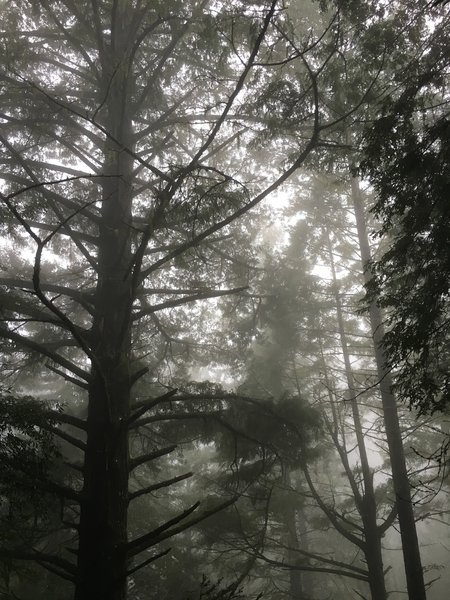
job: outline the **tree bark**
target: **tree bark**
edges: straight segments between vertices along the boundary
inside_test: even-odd
[[[386,434],[391,464],[393,484],[397,506],[408,594],[409,600],[426,600],[426,594],[421,560],[411,495],[396,401],[392,391],[392,378],[386,367],[386,361],[382,344],[384,333],[382,314],[376,302],[372,302],[370,306],[370,324],[374,344],[376,364],[381,396]],[[352,176],[351,185],[352,199],[355,213],[361,258],[365,282],[369,282],[371,278],[370,272],[367,267],[371,259],[364,209],[358,180]]]
[[[294,551],[300,549],[300,543],[297,528],[297,512],[294,506],[289,502],[283,514],[287,533],[286,537],[288,549],[287,554],[287,562],[290,564],[296,564],[299,555]],[[289,569],[289,595],[292,600],[305,600],[303,585],[301,570]],[[289,491],[292,486],[290,468],[286,467],[285,479],[284,484]]]
[[[345,371],[359,456],[360,460],[364,487],[362,494],[357,492],[355,500],[362,522],[365,541],[364,550],[369,576],[369,583],[372,600],[386,600],[387,596],[384,577],[381,536],[377,526],[377,508],[373,480],[373,473],[370,467],[358,403],[357,404],[355,384],[350,358],[345,330],[342,304],[340,296],[329,231],[327,229],[326,233],[329,257],[332,275],[333,288],[341,347],[344,360]]]
[[[123,14],[122,27],[115,27],[115,37],[105,64],[111,67],[102,73],[107,107],[104,127],[118,143],[105,139],[104,166],[105,177],[102,184],[102,206],[99,233],[97,270],[98,276],[94,302],[95,310],[92,329],[91,379],[88,391],[87,437],[84,468],[84,486],[82,494],[79,535],[78,576],[74,600],[122,600],[126,599],[128,476],[129,472],[128,421],[130,414],[130,393],[131,311],[133,296],[133,285],[130,269],[132,257],[130,236],[133,160],[129,153],[123,152],[123,147],[132,148],[132,121],[126,111],[128,90],[131,83],[127,71],[125,18]]]

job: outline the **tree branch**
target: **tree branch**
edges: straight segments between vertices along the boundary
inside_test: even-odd
[[[8,339],[22,346],[40,354],[46,356],[64,368],[70,371],[88,383],[90,380],[90,375],[82,369],[74,364],[72,362],[58,354],[51,351],[40,344],[30,339],[15,332],[7,330],[0,326],[0,338]]]
[[[149,547],[154,545],[153,540],[157,538],[161,534],[168,529],[186,518],[196,510],[199,506],[201,502],[196,502],[190,507],[175,517],[154,530],[135,539],[127,544],[127,554],[129,558],[145,550]]]
[[[52,566],[45,561],[43,560],[35,559],[37,564],[38,564],[48,571],[54,574],[63,579],[71,582],[72,583],[76,583],[76,577],[65,572],[57,568]]]
[[[169,454],[174,451],[177,447],[177,445],[171,445],[173,446],[166,447],[138,457],[130,460],[129,469],[130,472],[142,464],[148,462],[165,455]]]
[[[308,469],[304,463],[301,467],[308,485],[315,500],[321,509],[328,518],[336,530],[344,537],[362,550],[365,551],[365,542],[342,527],[337,518],[337,516],[324,502],[318,493],[311,479]]]
[[[178,389],[173,389],[163,395],[156,398],[152,398],[150,401],[146,402],[133,413],[130,416],[126,422],[126,427],[128,428],[147,411],[156,406],[160,403],[168,400],[178,392]]]
[[[49,410],[48,412],[49,416],[57,422],[67,424],[87,432],[87,425],[85,421],[79,418],[72,415],[68,415],[67,413],[60,412],[56,410]]]
[[[57,368],[52,365],[47,363],[45,366],[56,374],[62,377],[67,381],[68,381],[81,388],[81,389],[88,390],[89,385],[65,373],[61,370]]]
[[[58,437],[69,443],[75,447],[85,452],[86,448],[86,444],[82,441],[58,428],[50,425],[41,425],[42,428],[52,433]]]
[[[227,290],[211,291],[205,291],[182,298],[170,300],[141,310],[133,315],[133,319],[137,320],[144,316],[167,308],[171,308],[195,301],[195,300],[211,298],[240,293],[248,289],[248,286],[244,286]]]
[[[169,548],[164,551],[160,552],[160,553],[153,556],[134,567],[127,571],[126,576],[128,577],[149,564],[168,554],[171,550],[171,548]]]
[[[146,494],[163,488],[168,487],[178,482],[189,478],[193,476],[193,472],[189,472],[182,475],[174,477],[174,478],[162,481],[146,487],[136,491],[129,494],[129,502],[141,496]]]
[[[390,512],[383,523],[378,526],[378,532],[382,535],[392,526],[396,519],[398,514],[397,504],[394,504],[392,507]]]
[[[212,516],[232,505],[238,500],[239,496],[235,496],[227,501],[218,505],[214,508],[204,512],[196,518],[189,521],[162,534],[152,540],[147,540],[148,543],[143,544],[144,547],[133,546],[132,556],[138,554],[144,550],[178,534]]]
[[[265,562],[288,570],[295,570],[309,572],[320,572],[338,575],[366,582],[369,582],[368,572],[366,576],[357,572],[347,571],[341,569],[336,569],[325,567],[298,565],[291,564],[269,558],[262,554],[258,557]]]
[[[72,582],[77,572],[76,566],[63,558],[35,550],[29,551],[18,549],[13,550],[13,549],[0,548],[0,557],[26,561],[30,560],[39,562],[40,561],[52,565],[61,569],[71,576],[73,577]]]

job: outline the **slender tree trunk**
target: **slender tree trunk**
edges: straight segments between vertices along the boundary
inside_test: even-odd
[[[300,543],[297,528],[297,512],[294,506],[289,502],[284,512],[284,518],[287,534],[286,538],[289,549],[287,553],[287,562],[290,564],[296,564],[299,556],[296,552],[300,547]],[[304,600],[305,596],[303,591],[302,572],[292,568],[289,572],[289,595],[292,600]],[[285,480],[285,484],[288,489],[291,489],[292,485],[289,467],[286,467]]]
[[[104,73],[104,84],[107,109],[104,126],[118,143],[105,139],[104,173],[110,176],[103,179],[101,221],[98,240],[98,278],[95,296],[95,314],[92,331],[91,380],[88,393],[87,448],[85,453],[84,478],[80,517],[78,566],[79,574],[75,592],[75,600],[122,600],[126,599],[128,475],[128,434],[127,421],[130,409],[130,389],[131,310],[133,289],[130,271],[131,252],[130,231],[132,192],[131,181],[134,160],[122,150],[122,146],[132,147],[132,134],[131,119],[125,112],[129,83],[124,60],[126,41],[124,32],[116,31],[115,50],[111,52],[110,63],[111,73]]]
[[[359,456],[360,457],[364,488],[362,494],[357,494],[356,501],[363,525],[365,544],[364,550],[369,576],[369,583],[372,600],[386,600],[387,596],[384,576],[381,537],[377,524],[377,510],[373,480],[373,474],[369,463],[359,408],[356,398],[355,383],[350,358],[345,330],[342,304],[338,284],[329,233],[327,229],[326,233],[330,264],[332,273],[333,287],[341,346],[344,361],[345,371]]]
[[[374,301],[370,307],[370,322],[374,345],[378,379],[380,383],[380,389],[386,434],[390,457],[393,483],[396,499],[408,593],[409,600],[426,600],[426,596],[424,580],[409,481],[407,471],[396,400],[392,392],[392,379],[389,372],[385,366],[386,362],[382,344],[384,334],[383,319],[379,308]],[[371,256],[363,204],[358,180],[352,176],[351,188],[359,241],[362,265],[366,284],[370,281],[370,273],[367,269]]]

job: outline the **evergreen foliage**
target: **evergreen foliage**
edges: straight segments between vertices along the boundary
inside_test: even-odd
[[[0,356],[2,363],[0,405],[0,596],[10,599],[141,600],[304,600],[347,599],[351,594],[385,600],[393,585],[386,573],[382,539],[399,517],[409,600],[424,600],[425,594],[414,516],[447,518],[439,500],[435,445],[445,434],[445,422],[399,417],[382,348],[382,306],[390,324],[383,343],[396,375],[397,390],[422,412],[446,408],[448,393],[448,232],[445,196],[448,186],[447,44],[448,18],[441,3],[415,2],[280,0],[168,0],[0,0]],[[365,230],[366,196],[354,176],[365,126],[365,156],[362,166],[377,192],[371,223],[379,229],[385,254],[374,262],[372,275],[360,266],[372,256]],[[370,316],[357,313],[363,280],[369,285]]]
[[[366,133],[365,157],[360,170],[369,177],[377,193],[377,200],[372,210],[381,224],[378,235],[386,238],[384,254],[372,264],[373,279],[368,290],[370,298],[376,299],[381,307],[386,310],[388,329],[384,341],[390,367],[396,369],[396,387],[403,398],[422,413],[446,409],[450,399],[450,383],[448,373],[449,342],[448,307],[450,273],[448,252],[450,231],[448,202],[450,157],[450,123],[448,119],[448,98],[439,92],[445,85],[445,73],[449,63],[448,44],[448,29],[441,22],[430,52],[417,68],[418,72],[397,100],[385,103],[384,113]]]

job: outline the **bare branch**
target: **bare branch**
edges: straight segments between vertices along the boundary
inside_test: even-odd
[[[308,485],[314,498],[318,505],[330,521],[336,530],[345,538],[364,551],[365,549],[365,542],[361,539],[354,535],[341,525],[338,520],[339,516],[329,507],[325,503],[316,489],[312,481],[306,464],[304,463],[301,467]]]
[[[177,445],[171,445],[173,446],[166,447],[138,457],[130,460],[129,469],[130,472],[142,464],[148,462],[165,455],[169,454],[174,451],[177,447]]]
[[[43,425],[42,428],[52,433],[58,437],[69,443],[75,447],[76,447],[84,452],[86,449],[86,444],[82,441],[77,438],[58,428],[53,426],[47,425]]]
[[[234,496],[229,500],[218,505],[216,507],[204,512],[196,518],[176,527],[165,532],[151,540],[146,540],[144,547],[138,546],[133,547],[132,556],[140,552],[165,540],[174,536],[214,515],[232,505],[238,500],[239,496]]]
[[[397,504],[394,504],[392,507],[390,512],[383,523],[382,524],[378,526],[378,531],[380,535],[384,535],[385,532],[392,526],[396,519],[398,514]]]
[[[69,414],[55,410],[48,411],[49,416],[57,422],[67,424],[87,432],[87,425],[85,421],[79,418]]]
[[[295,570],[307,572],[319,572],[333,574],[342,576],[366,582],[369,582],[368,573],[365,575],[359,573],[342,569],[336,569],[329,567],[310,566],[297,564],[292,564],[268,558],[268,557],[260,554],[259,558],[269,564],[289,570]]]
[[[143,568],[149,564],[168,554],[171,550],[170,546],[169,548],[147,559],[141,563],[127,571],[126,575],[128,577],[139,570]]]
[[[158,538],[158,536],[168,529],[186,518],[196,510],[199,506],[201,502],[196,502],[190,507],[175,517],[154,530],[135,539],[127,544],[127,554],[129,558],[147,549],[155,544],[154,540]]]
[[[62,377],[67,381],[68,381],[81,388],[81,389],[88,390],[88,384],[67,374],[63,371],[57,368],[52,365],[47,363],[45,366],[50,370]]]
[[[35,550],[29,551],[18,549],[12,549],[0,548],[0,557],[8,559],[28,561],[35,561],[48,570],[69,581],[75,582],[77,570],[75,565],[60,557]]]
[[[168,487],[178,482],[189,478],[193,476],[193,472],[189,472],[182,475],[166,480],[154,484],[136,491],[129,494],[129,502],[141,496],[163,488]]]

